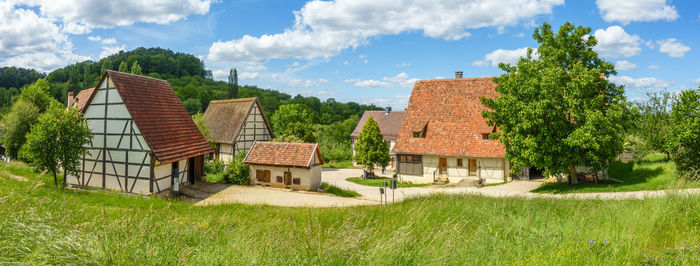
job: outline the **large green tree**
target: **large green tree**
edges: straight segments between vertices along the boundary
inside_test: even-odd
[[[522,58],[514,65],[500,63],[499,67],[506,73],[494,79],[499,98],[482,98],[482,103],[490,109],[482,113],[491,126],[497,126],[499,131],[492,136],[504,144],[507,158],[515,165],[510,172],[517,173],[520,167],[535,167],[543,170],[545,175],[563,173],[570,173],[569,182],[576,182],[576,166],[589,166],[595,171],[604,169],[622,150],[628,123],[628,111],[624,96],[624,88],[610,82],[605,78],[616,73],[613,64],[603,61],[593,49],[598,42],[590,33],[590,28],[575,26],[567,22],[555,34],[549,24],[545,23],[534,31],[533,37],[539,44],[538,50],[529,49],[526,57]]]
[[[23,155],[36,167],[40,170],[46,170],[53,174],[55,185],[58,185],[57,173],[59,169],[63,169],[64,178],[63,182],[64,186],[66,182],[66,172],[74,175],[78,175],[80,163],[79,159],[86,151],[86,145],[90,143],[91,136],[85,120],[82,116],[76,109],[72,108],[65,110],[59,106],[54,106],[48,110],[38,119],[38,123],[32,126],[30,133],[27,136],[27,141],[22,150]]]
[[[274,134],[278,137],[282,137],[286,135],[292,135],[299,139],[303,140],[305,142],[315,142],[315,138],[313,134],[313,121],[307,106],[300,104],[287,104],[279,107],[279,109],[274,113],[270,119]]]
[[[635,103],[639,111],[637,122],[633,130],[633,137],[637,137],[639,140],[634,150],[637,156],[643,156],[651,152],[662,152],[666,154],[668,159],[670,159],[670,152],[668,143],[670,126],[669,122],[671,109],[671,104],[672,98],[670,92],[665,91],[660,93],[647,93],[649,100]]]
[[[692,180],[696,181],[700,180],[700,89],[683,91],[674,102],[670,118],[670,140],[668,144],[671,151],[672,157],[677,167],[677,172],[679,176],[687,180]]]
[[[230,69],[228,80],[229,85],[228,98],[231,99],[236,98],[238,95],[238,76],[237,69],[233,68],[234,69]]]
[[[386,167],[390,161],[389,150],[389,144],[384,140],[376,121],[370,116],[363,126],[355,144],[355,152],[354,161],[363,166],[371,172],[372,172],[375,166],[379,165],[382,167]]]

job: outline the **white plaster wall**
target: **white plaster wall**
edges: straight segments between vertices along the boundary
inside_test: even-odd
[[[251,185],[257,185],[286,188],[285,187],[294,189],[315,191],[321,187],[321,169],[320,165],[308,169],[306,168],[299,168],[275,166],[259,165],[250,164],[250,179]],[[277,176],[285,177],[283,172],[290,171],[292,175],[292,179],[297,178],[301,178],[301,185],[296,185],[292,184],[286,187],[283,183],[277,183]],[[256,171],[258,170],[268,170],[271,172],[270,183],[257,182]]]
[[[439,166],[439,158],[446,158],[447,166],[447,171],[446,175],[451,183],[455,183],[467,178],[476,178],[480,177],[492,181],[503,181],[506,175],[505,162],[505,158],[483,158],[461,157],[422,155],[423,171],[423,175],[400,174],[401,182],[418,183],[432,183],[434,176],[439,176],[440,173],[437,170]],[[477,176],[469,176],[469,159],[477,159],[477,167],[481,164],[481,171],[477,170]],[[462,159],[462,166],[457,166],[457,159]]]

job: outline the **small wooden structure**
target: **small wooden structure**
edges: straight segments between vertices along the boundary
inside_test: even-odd
[[[157,193],[172,188],[176,183],[193,183],[203,175],[203,155],[213,152],[178,98],[170,87],[167,81],[108,70],[104,73],[95,89],[90,89],[79,93],[77,99],[69,99],[69,105],[78,108],[85,118],[93,136],[90,144],[86,147],[88,152],[81,157],[81,170],[79,176],[68,176],[66,180],[67,184],[82,187],[94,187],[140,194]]]
[[[246,157],[245,161],[250,167],[250,178],[251,184],[256,185],[296,189],[305,190],[317,190],[321,188],[321,165],[323,162],[319,148],[317,143],[289,143],[267,142],[255,142]]]
[[[273,138],[274,136],[262,108],[261,104],[257,98],[246,98],[227,100],[221,100],[211,101],[204,115],[208,127],[210,131],[210,138],[216,143],[214,157],[224,162],[230,162],[237,154],[247,152],[252,146],[255,141],[267,141]]]

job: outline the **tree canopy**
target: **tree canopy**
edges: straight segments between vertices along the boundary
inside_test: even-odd
[[[287,104],[279,107],[279,110],[273,114],[270,120],[273,131],[276,136],[281,138],[287,136],[293,136],[305,142],[315,142],[315,138],[313,134],[313,124],[309,110],[307,106],[300,104]]]
[[[499,98],[482,98],[482,103],[489,109],[482,114],[491,126],[496,126],[499,131],[492,136],[503,143],[506,149],[506,156],[514,165],[510,172],[516,173],[520,167],[535,167],[543,170],[545,174],[569,173],[576,177],[576,166],[589,166],[595,171],[603,169],[621,152],[628,123],[627,110],[623,87],[611,83],[605,78],[616,73],[613,64],[602,60],[592,48],[598,43],[590,33],[591,29],[566,23],[555,34],[549,24],[545,23],[534,31],[533,37],[539,44],[538,50],[529,49],[526,57],[522,58],[514,65],[500,63],[499,67],[506,73],[494,79]]]
[[[668,143],[674,161],[677,167],[677,172],[683,179],[696,181],[700,180],[700,89],[690,90],[682,91],[674,103],[670,118],[670,139]]]
[[[353,159],[359,164],[364,166],[371,171],[374,169],[375,165],[379,165],[382,167],[386,167],[390,161],[389,150],[389,144],[384,140],[376,121],[370,116],[363,126],[355,144],[355,155]]]

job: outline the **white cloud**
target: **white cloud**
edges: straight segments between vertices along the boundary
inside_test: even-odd
[[[155,0],[149,1],[133,0],[111,1],[85,0],[18,0],[19,3],[32,7],[38,7],[42,15],[51,19],[60,20],[64,25],[64,31],[73,34],[82,34],[87,33],[93,28],[111,28],[115,26],[125,26],[140,22],[166,24],[180,20],[194,14],[202,15],[208,13],[212,0]]]
[[[368,62],[368,60],[366,59],[362,61],[364,62],[362,63],[367,64]]]
[[[261,64],[259,65],[248,65],[243,67],[244,70],[251,71],[259,71],[266,70],[267,68],[267,67]]]
[[[636,21],[640,22],[645,21],[654,21],[661,20],[672,21],[676,20],[679,16],[674,6],[670,5],[667,0],[639,0],[631,1],[609,0],[597,0],[596,3],[600,13],[605,21],[610,22],[619,22],[625,25],[631,22]]]
[[[478,60],[473,62],[472,65],[481,67],[485,67],[489,65],[494,66],[498,66],[498,64],[502,62],[508,64],[516,64],[521,57],[525,57],[527,54],[528,47],[525,47],[512,50],[498,49],[491,52],[485,55],[483,60]],[[536,49],[533,49],[533,58],[537,58]]]
[[[102,47],[102,51],[99,56],[100,59],[104,58],[117,53],[120,51],[124,51],[126,50],[126,46],[127,45],[123,44],[120,46],[106,46]]]
[[[624,71],[634,69],[638,67],[637,65],[626,60],[618,60],[615,64],[616,71],[617,70]]]
[[[294,26],[281,33],[264,35],[257,37],[246,35],[239,39],[227,41],[218,41],[212,44],[209,50],[208,59],[221,62],[262,62],[274,58],[299,58],[308,59],[335,56],[345,49],[354,48],[369,43],[370,38],[385,35],[391,35],[420,30],[426,37],[450,40],[457,40],[470,36],[467,30],[487,27],[512,26],[542,14],[551,14],[554,6],[563,4],[564,0],[502,0],[498,1],[476,0],[470,1],[428,0],[398,1],[355,0],[338,0],[333,2],[323,1],[309,1],[299,10],[294,12],[295,17]]]
[[[674,81],[670,81],[660,80],[656,78],[652,77],[633,78],[628,76],[612,76],[608,79],[613,82],[618,84],[627,86],[627,87],[647,89],[660,89],[667,88],[676,83]]]
[[[263,78],[263,75],[257,72],[241,72],[239,73],[238,74],[238,78],[241,80],[250,80],[259,79]]]
[[[101,42],[101,44],[109,45],[116,44],[117,42],[116,38],[112,37],[108,38],[102,38],[101,36],[97,35],[95,36],[88,36],[87,39],[94,42]]]
[[[659,45],[659,51],[668,55],[668,56],[677,58],[684,57],[686,52],[692,49],[691,48],[681,43],[675,38],[668,38],[670,39],[656,41],[656,44]]]
[[[594,50],[604,57],[616,58],[623,57],[629,57],[637,55],[641,52],[641,45],[643,42],[638,35],[631,35],[625,32],[624,29],[618,26],[611,26],[604,30],[603,29],[599,29],[594,32],[594,36],[599,43],[594,48]]]
[[[359,87],[382,88],[395,88],[399,87],[408,88],[412,87],[418,79],[414,78],[410,78],[406,73],[402,72],[395,76],[389,77],[383,77],[382,80],[370,80],[352,79],[348,79],[344,81],[347,83],[351,83],[355,86]]]
[[[395,67],[410,67],[411,65],[411,63],[409,62],[403,62],[395,65],[397,66]]]
[[[650,65],[646,68],[655,70],[660,69],[660,66],[658,65]]]
[[[91,41],[101,41],[102,39],[102,37],[100,36],[88,36],[87,39]]]
[[[63,65],[89,59],[88,57],[73,54],[73,45],[67,37],[52,20],[40,16],[31,9],[16,8],[14,2],[0,2],[0,66],[13,66],[31,68],[44,72],[50,71]]]
[[[107,38],[102,40],[101,43],[107,45],[114,44],[118,43],[117,42],[116,38],[112,37],[111,38]]]
[[[312,80],[308,79],[304,80],[300,79],[292,79],[287,83],[291,87],[316,87],[322,85],[320,84],[328,83],[328,80],[324,79],[320,78],[322,79]]]

